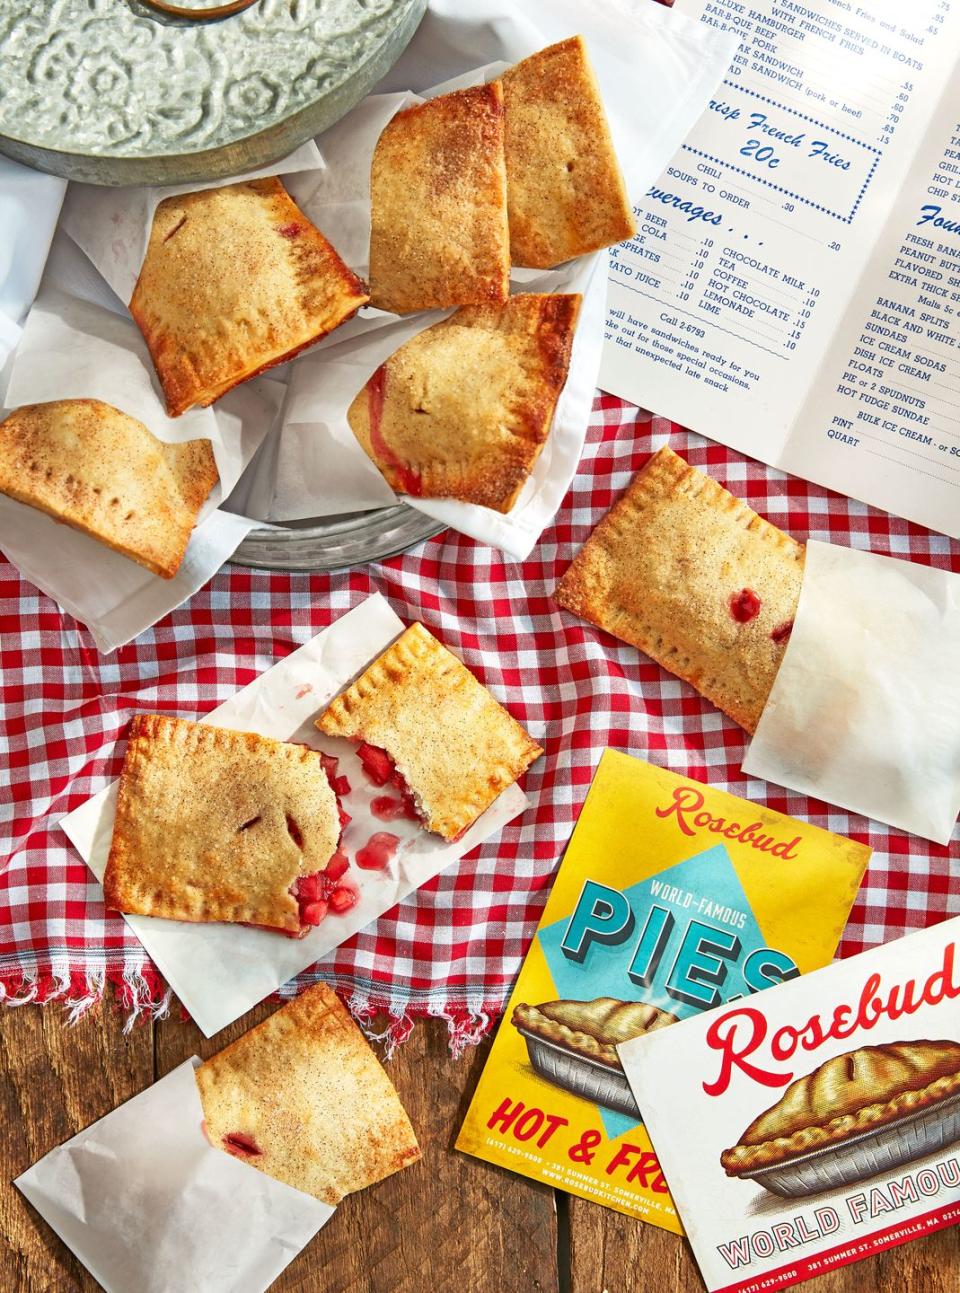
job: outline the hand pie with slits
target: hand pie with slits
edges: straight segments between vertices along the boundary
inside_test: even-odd
[[[719,484],[664,447],[648,461],[610,512],[600,522],[558,584],[554,599],[562,606],[651,656],[662,666],[688,682],[749,732],[754,732],[783,658],[799,599],[805,547],[763,519]]]
[[[315,725],[325,734],[347,738],[359,745],[357,752],[370,778],[381,785],[392,784],[411,802],[425,827],[449,840],[457,839],[543,751],[465,666],[420,624],[415,623],[321,714]]]
[[[200,510],[218,479],[211,443],[204,439],[175,444],[159,441],[142,423],[110,405],[91,399],[74,399],[22,406],[0,423],[0,492],[84,533],[167,580],[178,572]]]
[[[371,174],[370,304],[397,313],[467,304],[500,303],[508,296],[510,263],[504,149],[503,97],[499,81],[446,94],[397,114],[384,129],[374,151]]]
[[[333,1206],[348,1194],[375,1183],[421,1158],[413,1129],[392,1083],[344,1006],[326,984],[318,983],[200,1066],[195,1073],[209,1142],[279,1181]]]
[[[186,921],[219,921],[257,925],[294,936],[302,936],[316,920],[317,880],[335,857],[341,834],[341,812],[321,754],[304,746],[149,713],[134,718],[120,780],[112,842],[103,884],[107,907],[123,912]]]
[[[548,437],[558,399],[566,381],[580,300],[578,295],[519,294],[502,306],[467,306],[406,342],[377,370],[351,404],[346,417],[359,442],[395,491],[422,497],[447,497],[478,504],[505,514],[512,508]]]
[[[350,318],[368,299],[363,283],[348,269],[329,242],[298,208],[277,178],[271,177],[170,197],[157,206],[145,259],[130,304],[130,311],[145,338],[172,417],[196,405],[207,406],[236,385],[296,355]]]

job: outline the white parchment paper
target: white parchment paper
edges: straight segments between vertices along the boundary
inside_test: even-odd
[[[348,741],[324,736],[313,726],[318,712],[398,636],[405,626],[381,596],[375,594],[210,713],[203,721],[237,730],[254,731],[276,739],[300,741],[338,756],[353,789],[343,802],[353,819],[345,831],[342,846],[352,861],[348,876],[360,886],[360,903],[341,917],[333,913],[301,940],[237,925],[213,923],[195,924],[128,915],[126,921],[205,1035],[214,1034],[523,812],[528,800],[516,785],[507,788],[460,840],[451,844],[405,820],[383,823],[369,813],[370,799],[385,792],[370,785]],[[116,782],[61,820],[62,828],[101,881],[109,853],[115,812]],[[355,867],[354,854],[374,832],[385,830],[402,837],[397,856],[386,871],[364,871]]]
[[[941,843],[949,843],[960,806],[960,575],[927,566],[813,541],[808,544],[799,606],[787,650],[743,766],[744,771]]]
[[[19,327],[29,308],[38,287],[59,216],[66,188],[66,180],[38,172],[4,157],[0,157],[0,371],[19,340]]]
[[[333,1214],[333,1207],[272,1178],[210,1145],[201,1131],[203,1112],[193,1072],[199,1060],[193,1058],[50,1153],[16,1179],[14,1184],[109,1293],[263,1293]]]

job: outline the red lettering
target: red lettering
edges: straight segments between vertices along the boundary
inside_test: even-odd
[[[518,1140],[525,1141],[530,1139],[539,1132],[544,1120],[543,1112],[536,1108],[529,1108],[519,1117],[513,1130],[515,1136]]]
[[[605,1169],[606,1174],[612,1175],[622,1166],[630,1166],[626,1178],[629,1183],[638,1181],[641,1187],[660,1193],[667,1193],[667,1186],[655,1154],[623,1141]],[[630,1164],[631,1157],[636,1154],[640,1156],[637,1162]]]
[[[537,1146],[542,1149],[548,1142],[556,1131],[561,1127],[568,1126],[570,1121],[567,1118],[551,1114],[544,1115],[547,1126],[543,1134],[537,1141]]]
[[[679,786],[674,789],[673,796],[673,803],[665,808],[656,808],[655,813],[659,818],[668,818],[672,813],[676,814],[679,827],[685,835],[692,837],[697,833],[685,820],[686,815],[702,807],[704,798],[701,792],[690,786]]]
[[[509,1130],[512,1124],[522,1113],[525,1107],[522,1101],[512,1102],[509,1098],[505,1098],[493,1113],[487,1123],[488,1129],[494,1129],[498,1127],[504,1131]]]
[[[721,1053],[720,1072],[713,1083],[703,1083],[703,1089],[707,1095],[720,1095],[729,1088],[734,1066],[763,1086],[776,1087],[785,1085],[792,1080],[793,1074],[779,1075],[748,1062],[746,1057],[754,1053],[765,1038],[767,1029],[766,1019],[760,1011],[750,1007],[741,1007],[720,1016],[712,1021],[706,1035],[707,1046]],[[750,1035],[739,1046],[740,1020],[750,1023]]]
[[[784,1061],[792,1057],[799,1045],[799,1035],[796,1029],[790,1026],[783,1026],[773,1036],[770,1049],[773,1056],[776,1060]]]

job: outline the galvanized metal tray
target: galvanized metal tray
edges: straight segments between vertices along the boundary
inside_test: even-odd
[[[424,0],[168,0],[1,0],[0,17],[0,152],[38,169],[72,179],[107,185],[186,183],[221,178],[273,162],[337,121],[385,75],[412,37],[426,8]]]
[[[526,1043],[531,1065],[542,1077],[568,1091],[621,1114],[641,1120],[641,1115],[625,1074],[589,1057],[576,1055],[569,1050],[522,1028],[518,1028]]]
[[[299,572],[336,570],[385,559],[415,546],[446,528],[435,520],[401,503],[387,508],[338,516],[290,522],[274,529],[253,530],[232,556],[231,563],[256,568]]]

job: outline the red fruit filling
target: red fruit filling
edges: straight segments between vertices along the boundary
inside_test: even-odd
[[[337,914],[344,914],[359,902],[359,891],[350,885],[341,885],[334,889],[329,898],[329,908]]]
[[[356,751],[366,775],[375,785],[384,786],[389,782],[394,774],[395,770],[393,761],[385,750],[362,741]]]
[[[378,832],[371,836],[367,843],[357,851],[355,858],[356,863],[361,869],[380,870],[386,869],[396,852],[399,842],[399,837],[389,832]]]
[[[791,634],[793,626],[793,621],[789,621],[779,626],[772,631],[770,635],[771,639],[777,644],[781,644],[787,641]]]
[[[302,232],[303,226],[297,222],[291,222],[277,227],[277,231],[282,237],[290,239],[297,237]]]
[[[367,382],[369,424],[371,447],[378,463],[394,473],[399,492],[419,497],[422,491],[421,475],[396,455],[382,434],[382,420],[386,379],[386,365],[381,365]]]
[[[338,796],[348,795],[351,791],[351,784],[346,776],[336,776],[331,779],[331,784],[335,794]]]
[[[761,601],[758,595],[750,589],[745,588],[740,592],[731,596],[729,604],[732,618],[739,623],[746,623],[752,620],[759,614],[761,607]]]
[[[339,848],[322,871],[299,877],[292,890],[299,903],[302,934],[309,927],[319,925],[331,909],[338,912],[348,909],[353,903],[342,906],[343,899],[338,899],[339,906],[333,900],[334,894],[343,887],[340,883],[349,867],[349,859]]]
[[[415,805],[409,797],[397,799],[390,796],[377,796],[371,803],[371,814],[381,820],[387,821],[402,818],[415,821],[420,821]]]
[[[391,786],[400,792],[400,799],[390,796],[376,797],[371,804],[371,813],[382,820],[392,820],[402,817],[419,822],[421,818],[412,792],[403,777],[396,768],[393,760],[387,751],[363,741],[357,748],[357,753],[367,777],[377,786]]]
[[[253,1139],[244,1133],[236,1132],[227,1134],[223,1139],[224,1147],[230,1152],[241,1157],[251,1157],[260,1156],[263,1152]]]
[[[327,865],[323,874],[326,879],[330,881],[336,881],[342,878],[349,867],[349,861],[347,857],[341,850],[337,850]]]
[[[328,902],[320,899],[300,906],[300,917],[303,924],[314,927],[319,925],[328,913]]]

